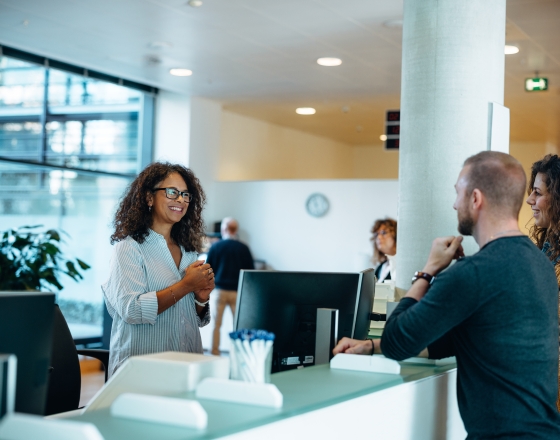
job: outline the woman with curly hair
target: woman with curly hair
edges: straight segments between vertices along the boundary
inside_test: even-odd
[[[543,159],[533,164],[526,202],[530,205],[533,212],[534,223],[530,230],[530,236],[548,257],[554,266],[557,278],[560,286],[560,157],[556,155],[546,155]],[[557,400],[557,408],[560,412],[560,395]],[[560,304],[559,306],[559,321],[560,319]],[[559,372],[559,387],[560,385],[560,370]],[[559,366],[560,364],[560,353],[559,355]]]
[[[180,165],[165,163],[153,163],[144,169],[130,185],[121,201],[114,220],[115,231],[111,237],[111,244],[116,243],[108,280],[102,287],[107,308],[113,320],[110,346],[109,377],[130,356],[169,351],[203,353],[199,328],[210,322],[209,296],[214,287],[214,275],[211,266],[197,260],[197,253],[201,250],[204,231],[202,212],[205,196],[199,181],[191,170]]]
[[[374,247],[374,264],[376,264],[375,275],[378,281],[377,282],[390,281],[393,273],[394,276],[395,268],[391,266],[395,263],[389,259],[396,255],[397,226],[397,222],[390,218],[377,220],[372,227],[372,240]]]

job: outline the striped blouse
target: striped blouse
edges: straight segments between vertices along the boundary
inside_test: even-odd
[[[156,293],[178,282],[183,278],[186,268],[196,260],[197,256],[196,252],[187,252],[182,248],[182,258],[178,269],[167,246],[166,239],[152,230],[141,245],[130,237],[117,243],[111,262],[109,279],[101,286],[103,291],[108,311],[113,320],[111,335],[109,369],[109,378],[125,360],[131,356],[167,351],[202,353],[203,349],[199,329],[210,322],[209,306],[203,319],[197,315],[193,294],[189,293],[173,306],[158,315],[158,303]]]

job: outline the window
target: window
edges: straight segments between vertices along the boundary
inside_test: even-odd
[[[103,310],[101,286],[108,276],[109,258],[113,251],[109,241],[112,229],[110,224],[120,197],[137,172],[151,161],[153,110],[155,89],[53,61],[4,47],[0,59],[0,230],[38,224],[68,232],[64,249],[67,256],[80,258],[93,267],[84,273],[84,280],[77,283],[69,278],[62,280],[64,288],[58,295],[58,302],[76,338],[101,334]]]

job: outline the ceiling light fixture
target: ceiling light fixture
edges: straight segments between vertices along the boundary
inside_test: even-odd
[[[383,134],[383,135],[380,136],[380,140],[382,141],[386,141],[387,140],[387,136]]]
[[[200,0],[189,0],[187,4],[192,7],[196,8],[202,6],[203,2]]]
[[[321,65],[322,66],[331,67],[338,66],[342,64],[342,60],[338,58],[330,57],[323,57],[318,59],[317,60],[317,64]]]
[[[520,51],[518,47],[513,45],[505,45],[504,53],[507,55],[516,54]]]
[[[298,108],[296,109],[296,113],[302,115],[312,115],[316,113],[316,110],[313,108],[305,107],[301,107],[303,108]]]
[[[174,69],[170,69],[169,73],[174,76],[184,77],[193,75],[192,74],[192,71],[188,69],[184,68],[172,68]]]

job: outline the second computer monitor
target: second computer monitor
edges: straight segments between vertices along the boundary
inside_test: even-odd
[[[248,270],[241,273],[238,289],[238,294],[234,329],[251,328],[261,329],[273,332],[276,336],[273,352],[272,372],[276,372],[314,364],[316,314],[318,308],[339,309],[338,338],[346,337],[364,339],[368,333],[374,296],[375,278],[373,269],[355,273],[286,272],[280,271],[256,271]]]

